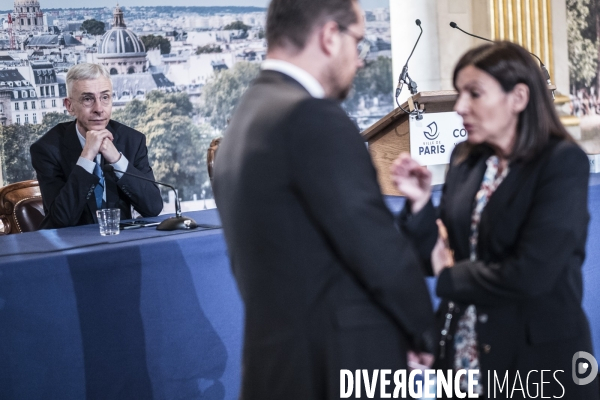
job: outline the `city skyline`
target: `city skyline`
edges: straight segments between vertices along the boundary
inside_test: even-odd
[[[98,3],[94,3],[94,7],[113,7],[118,3],[122,6],[198,6],[244,6],[267,7],[271,0],[198,0],[194,1],[184,0],[171,0],[167,2],[163,0],[111,0]],[[75,5],[72,0],[41,0],[40,3],[42,10],[56,8],[80,8]],[[389,0],[360,0],[361,5],[364,9],[385,8],[389,7]],[[13,9],[14,1],[10,0],[0,0],[0,10],[9,10]]]

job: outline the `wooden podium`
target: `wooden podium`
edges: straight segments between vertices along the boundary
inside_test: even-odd
[[[371,156],[377,172],[379,184],[384,195],[401,195],[393,186],[390,177],[390,166],[401,152],[410,152],[409,115],[399,108],[397,108],[361,133],[364,139],[368,143]],[[416,106],[425,113],[452,112],[458,93],[454,91],[431,91],[429,92],[422,92],[415,95],[401,106],[406,110],[414,110]]]

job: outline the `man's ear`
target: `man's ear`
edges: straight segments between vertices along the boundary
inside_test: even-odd
[[[338,53],[341,39],[339,33],[339,28],[338,24],[334,21],[327,21],[318,31],[318,38],[320,47],[324,54],[330,56]]]
[[[511,92],[512,102],[512,107],[514,112],[518,114],[524,110],[529,102],[530,94],[529,88],[526,84],[522,83],[517,83]]]
[[[69,113],[69,114],[74,115],[73,105],[71,99],[67,98],[64,98],[63,100],[63,104]]]

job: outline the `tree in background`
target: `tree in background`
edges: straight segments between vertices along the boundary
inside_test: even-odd
[[[363,68],[359,69],[353,82],[353,88],[348,98],[344,101],[343,106],[347,112],[351,112],[355,111],[359,108],[361,99],[365,100],[377,98],[383,100],[391,99],[392,93],[391,85],[392,79],[392,62],[391,58],[379,56],[376,60],[370,62]]]
[[[161,49],[160,50],[161,54],[169,54],[171,49],[171,44],[169,40],[160,35],[154,36],[156,35],[149,35],[141,36],[140,38],[144,44],[146,50],[157,48]]]
[[[589,87],[592,82],[597,76],[598,60],[598,44],[597,33],[595,32],[596,22],[591,20],[590,7],[590,0],[567,0],[567,28],[568,46],[569,72],[571,84],[575,92],[576,88],[583,87]]]
[[[241,21],[236,21],[227,25],[222,29],[225,30],[239,30],[248,31],[251,27],[247,25],[246,25]]]
[[[159,91],[151,91],[146,97],[145,101],[134,100],[128,103],[123,109],[117,110],[113,113],[113,119],[120,121],[138,130],[146,135],[150,161],[156,179],[175,186],[179,191],[179,197],[185,200],[192,200],[193,194],[200,195],[202,189],[210,189],[206,161],[206,153],[211,140],[215,137],[211,128],[207,126],[198,126],[193,123],[191,116],[194,110],[187,94],[183,93],[171,94],[166,94]]]
[[[222,48],[220,46],[216,45],[207,45],[203,46],[198,46],[195,52],[196,55],[214,53],[220,53],[222,52]]]
[[[96,20],[97,19],[90,19],[84,21],[81,27],[82,30],[87,32],[88,34],[95,35],[103,35],[105,32],[105,26],[104,22]]]
[[[593,32],[590,32],[590,34],[595,40],[599,58],[600,56],[600,0],[593,0],[593,5],[590,9],[591,22],[587,25],[591,28],[593,28]],[[597,76],[600,76],[600,62],[598,62],[596,72],[596,93],[600,93],[600,81]]]
[[[217,72],[214,78],[207,83],[203,88],[202,97],[203,101],[200,107],[200,115],[208,120],[211,126],[219,131],[223,131],[226,127],[228,119],[230,118],[239,100],[248,87],[251,81],[256,78],[259,72],[260,68],[259,64],[244,62],[237,62],[232,69],[224,70]]]
[[[1,143],[3,150],[3,158],[2,163],[4,170],[4,185],[25,180],[35,179],[35,172],[31,164],[30,147],[34,142],[58,123],[65,122],[73,120],[73,117],[60,113],[52,112],[46,114],[43,119],[41,124],[34,125],[30,124],[21,125],[15,124],[2,127]]]
[[[44,116],[40,125],[32,125],[34,126],[38,126],[42,133],[45,133],[55,126],[60,123],[67,122],[74,120],[73,116],[67,114],[56,112],[49,112]]]

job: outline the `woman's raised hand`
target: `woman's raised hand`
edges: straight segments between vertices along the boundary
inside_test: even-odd
[[[427,203],[431,196],[431,172],[410,157],[408,153],[405,152],[400,154],[391,167],[391,177],[397,189],[410,201],[412,214],[416,213],[422,209]]]

